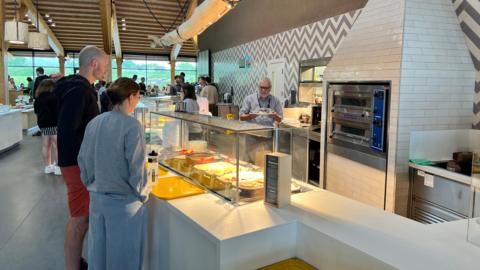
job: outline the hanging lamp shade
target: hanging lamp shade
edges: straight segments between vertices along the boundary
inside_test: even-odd
[[[29,33],[28,42],[28,48],[39,50],[45,50],[49,49],[48,39],[48,35],[45,33],[35,32],[31,32]]]
[[[28,42],[29,36],[28,28],[28,24],[21,22],[18,21],[14,19],[15,20],[6,21],[5,24],[5,33],[4,40],[12,44],[24,44]]]

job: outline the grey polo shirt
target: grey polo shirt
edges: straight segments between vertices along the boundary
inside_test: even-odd
[[[254,93],[246,97],[240,110],[239,114],[242,115],[250,113],[254,113],[258,112],[262,108],[269,108],[276,112],[279,116],[283,118],[283,106],[278,98],[274,96],[270,95],[265,100],[261,100],[258,93]],[[248,121],[250,122],[268,126],[273,126],[274,122],[273,118],[269,116],[259,116],[254,119]]]

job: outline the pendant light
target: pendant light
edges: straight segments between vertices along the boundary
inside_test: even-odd
[[[40,32],[39,23],[39,13],[38,0],[36,0],[36,7],[37,11],[36,18],[37,18],[36,25],[37,31],[29,33],[28,44],[28,48],[39,50],[45,50],[49,49],[48,39],[48,35],[46,33],[42,33]]]
[[[9,21],[5,21],[5,33],[4,40],[12,44],[25,44],[28,40],[28,24],[19,21],[17,17],[17,5],[16,0],[15,0],[14,5],[14,19]]]

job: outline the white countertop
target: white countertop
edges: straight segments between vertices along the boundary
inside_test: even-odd
[[[7,115],[19,112],[21,112],[21,110],[17,109],[11,109],[11,110],[3,112],[0,112],[0,116]]]
[[[258,231],[263,230],[290,223],[299,222],[376,258],[399,269],[479,269],[480,248],[465,241],[466,223],[450,223],[435,225],[424,225],[409,219],[380,210],[324,190],[317,190],[293,195],[291,206],[279,209],[264,205],[263,201],[256,202],[241,206],[233,206],[213,194],[206,194],[173,200],[167,202],[169,206],[187,219],[200,227],[213,241],[221,241]]]
[[[421,170],[428,173],[436,175],[456,181],[467,185],[471,185],[471,177],[466,175],[461,174],[444,169],[432,166],[426,166],[420,165],[413,163],[409,163],[409,166],[416,169]]]

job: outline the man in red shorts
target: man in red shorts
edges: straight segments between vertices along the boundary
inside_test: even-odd
[[[55,94],[58,99],[58,162],[68,191],[68,204],[70,215],[66,228],[65,242],[64,246],[66,270],[76,270],[86,268],[86,263],[81,257],[84,237],[88,229],[89,201],[89,194],[81,181],[77,158],[84,135],[85,129],[89,121],[99,114],[99,109],[97,103],[97,95],[92,85],[97,80],[103,80],[110,59],[102,50],[94,46],[86,46],[79,52],[79,70],[78,74],[68,76],[59,80],[55,89]]]

